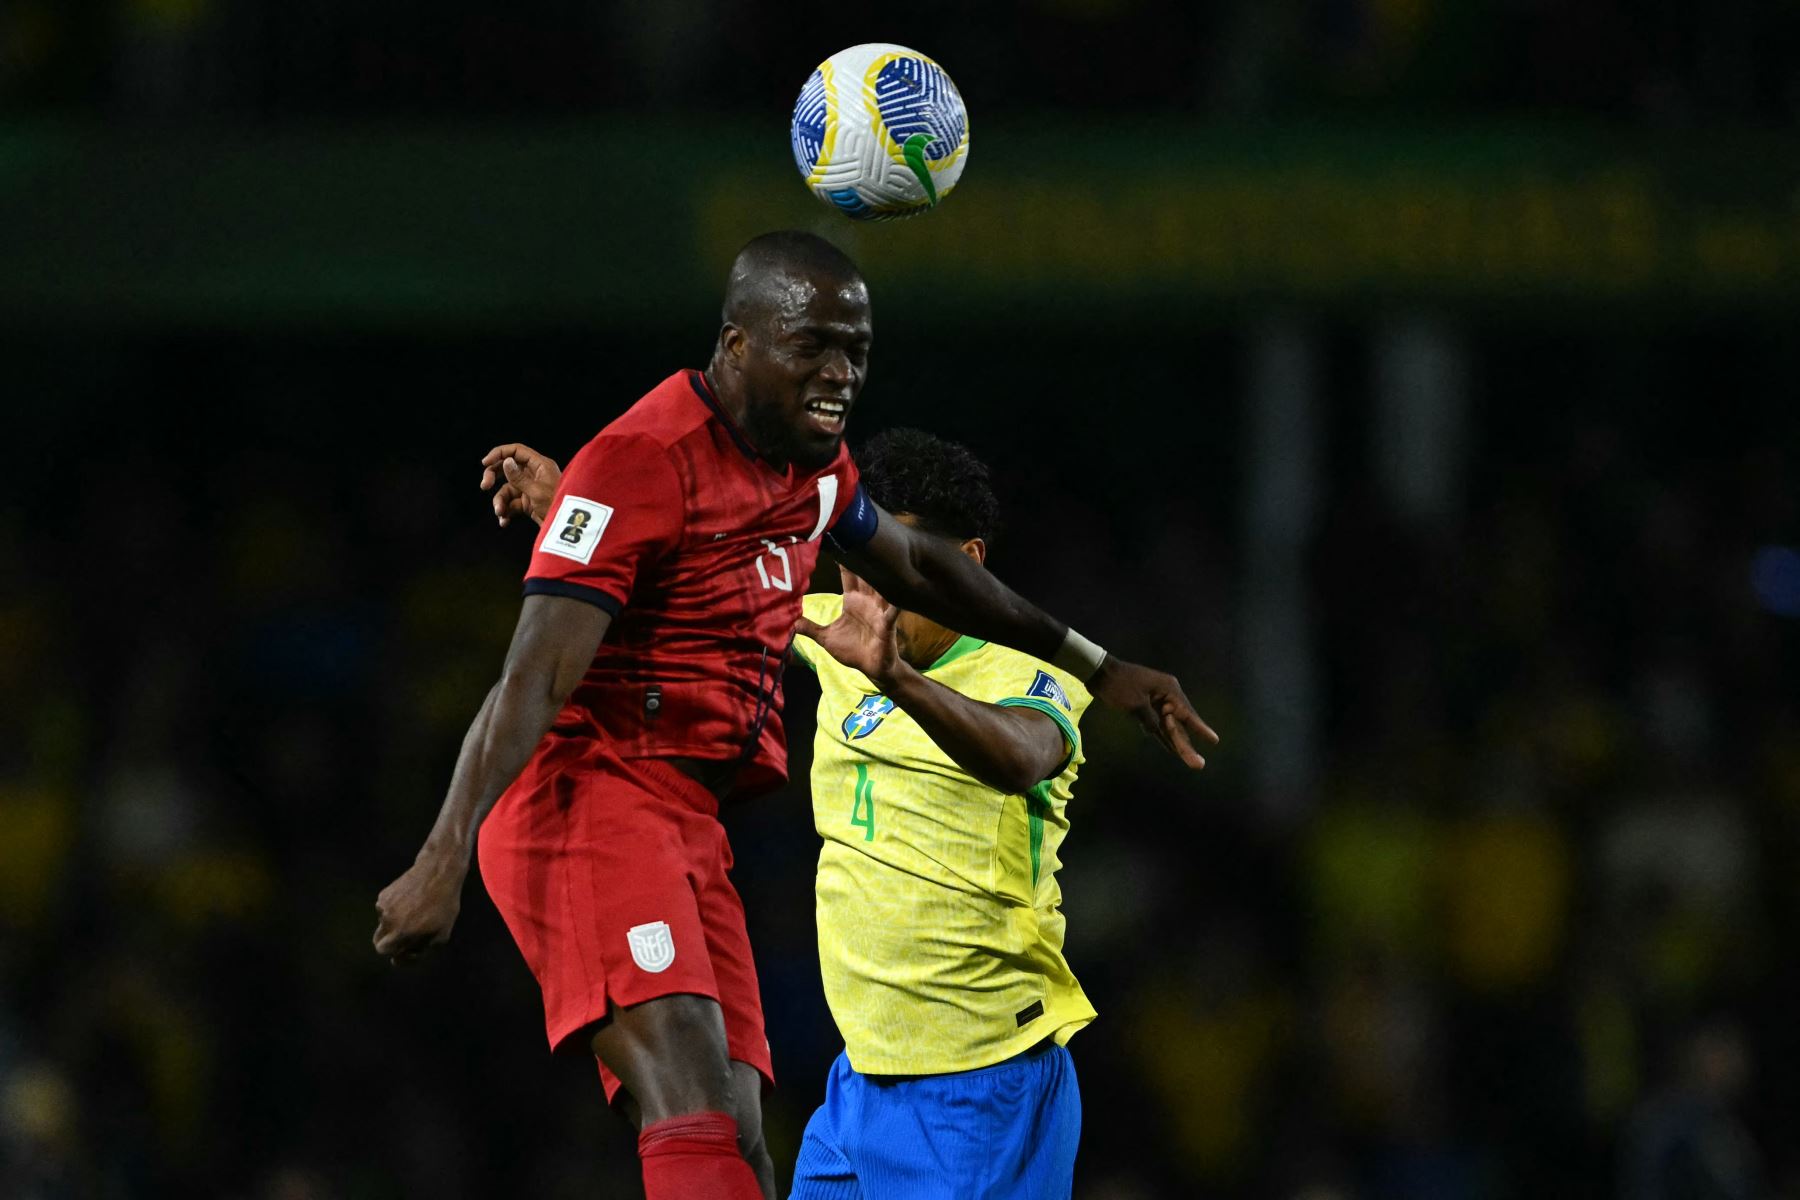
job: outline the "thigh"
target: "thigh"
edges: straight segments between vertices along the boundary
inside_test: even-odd
[[[998,1200],[1069,1200],[1081,1126],[1080,1098],[1072,1060],[1066,1048],[1053,1046],[1029,1053],[992,1071],[973,1092],[989,1144],[981,1195]]]
[[[806,1126],[795,1167],[790,1200],[861,1200],[864,1195],[854,1168],[840,1141],[838,1122],[845,1114],[846,1100],[842,1093],[841,1080],[848,1071],[847,1061],[841,1054],[828,1078],[825,1099]]]
[[[742,903],[730,878],[731,854],[724,830],[714,822],[711,827],[697,826],[695,836],[704,842],[690,849],[690,861],[695,864],[693,886],[710,964],[723,1014],[730,1057],[753,1068],[761,1077],[763,1088],[772,1088],[775,1084],[758,978]]]
[[[857,1178],[844,1157],[814,1137],[810,1122],[797,1159],[789,1200],[863,1200],[865,1194]]]
[[[1023,1152],[1019,1186],[1009,1193],[1024,1200],[1066,1200],[1072,1194],[1072,1182],[1082,1126],[1082,1106],[1073,1060],[1066,1048],[1058,1047],[1045,1054],[1033,1070],[1036,1077],[1035,1097],[1017,1125],[1017,1137]]]
[[[594,770],[585,765],[565,770],[528,793],[512,793],[482,828],[479,850],[483,881],[543,991],[547,1038],[556,1052],[585,1046],[591,1027],[612,1012],[675,993],[718,998],[718,989],[699,903],[693,887],[684,830],[691,817],[617,764]]]
[[[1079,1096],[1068,1051],[1056,1047],[979,1070],[911,1081],[877,1089],[881,1108],[864,1121],[852,1153],[858,1176],[873,1195],[910,1200],[952,1200],[976,1195],[988,1200],[1068,1200],[1080,1127]]]

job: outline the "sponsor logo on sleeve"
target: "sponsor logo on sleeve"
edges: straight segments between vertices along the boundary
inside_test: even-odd
[[[590,563],[594,550],[614,512],[612,507],[581,497],[571,495],[564,497],[552,520],[546,524],[538,549],[543,553],[557,555],[585,565]]]
[[[1056,703],[1072,714],[1072,705],[1064,689],[1049,673],[1039,670],[1031,686],[1026,693],[1027,697],[1046,698]]]
[[[670,927],[666,922],[656,921],[631,927],[628,931],[628,940],[633,960],[640,968],[649,973],[660,973],[672,965],[675,955]]]

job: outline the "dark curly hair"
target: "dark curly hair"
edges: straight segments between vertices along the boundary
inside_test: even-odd
[[[912,515],[925,530],[963,540],[976,537],[991,543],[1000,530],[1000,510],[986,465],[965,446],[916,429],[899,428],[877,434],[855,455],[863,483],[873,501],[891,513]]]

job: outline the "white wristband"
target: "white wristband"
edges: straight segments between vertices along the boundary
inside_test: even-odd
[[[1054,665],[1069,672],[1085,683],[1097,672],[1106,657],[1106,651],[1070,628],[1067,632],[1063,642],[1051,660]]]

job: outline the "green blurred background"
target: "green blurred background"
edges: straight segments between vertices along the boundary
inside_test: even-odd
[[[751,234],[796,225],[838,240],[870,276],[879,338],[851,441],[905,423],[962,439],[994,465],[1009,521],[991,562],[1004,577],[1114,650],[1173,667],[1227,741],[1192,780],[1111,713],[1094,713],[1063,874],[1071,960],[1103,1016],[1072,1044],[1087,1104],[1078,1199],[1800,1196],[1795,850],[1800,849],[1800,360],[1793,315],[1800,290],[1800,6],[1789,0],[1240,0],[1211,4],[1050,0],[868,12],[844,6],[377,0],[5,0],[0,17],[0,397],[16,479],[0,521],[0,1194],[15,1197],[634,1196],[634,1150],[585,1065],[547,1057],[530,977],[476,884],[450,949],[416,972],[393,972],[368,950],[373,896],[414,851],[511,630],[527,536],[495,529],[475,485],[482,451],[517,438],[562,458],[666,373],[709,354],[728,257]],[[941,211],[897,226],[853,226],[808,197],[793,171],[785,122],[803,78],[830,51],[868,39],[911,44],[947,66],[972,111],[971,166]],[[782,1087],[769,1102],[770,1140],[783,1176],[839,1043],[820,997],[810,918],[810,812],[800,784],[729,812]],[[789,678],[797,780],[816,693]]]

